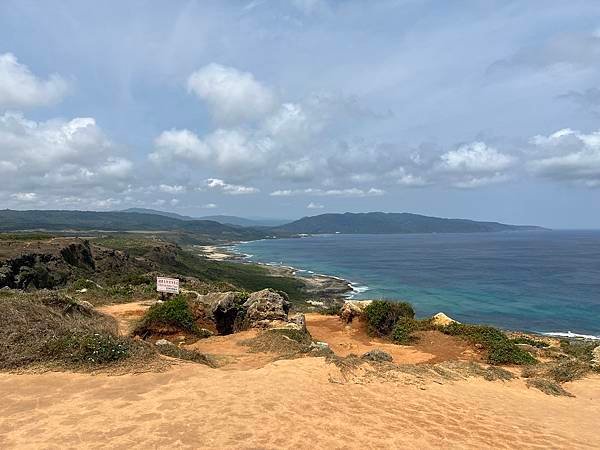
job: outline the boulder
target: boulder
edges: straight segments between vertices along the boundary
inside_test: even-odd
[[[200,296],[193,302],[193,312],[196,322],[205,323],[210,320],[214,323],[217,333],[221,335],[227,335],[239,330],[244,317],[243,299],[239,293],[235,292],[226,292],[224,293],[211,293]]]
[[[265,289],[260,291],[252,293],[243,305],[245,309],[245,314],[244,323],[246,327],[257,328],[269,328],[284,325],[288,323],[288,315],[290,304],[281,294],[269,289]]]
[[[361,359],[374,362],[392,362],[393,360],[392,356],[386,352],[378,349],[374,349],[361,355]]]
[[[431,320],[431,324],[435,326],[446,326],[452,323],[460,323],[441,312],[439,312],[433,316]]]
[[[160,339],[155,342],[155,345],[160,346],[171,345],[175,345],[169,341],[165,339]]]
[[[354,318],[362,316],[363,313],[366,307],[372,303],[372,300],[356,301],[358,300],[347,300],[342,307],[340,312],[340,316],[342,320],[346,323],[351,323]]]

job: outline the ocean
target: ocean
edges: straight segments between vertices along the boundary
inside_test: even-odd
[[[341,277],[351,282],[354,288],[353,297],[357,299],[376,299],[406,300],[412,303],[419,317],[426,317],[441,311],[462,322],[483,323],[509,329],[563,335],[572,334],[600,337],[600,231],[524,231],[518,232],[455,234],[359,235],[323,235],[291,239],[271,239],[239,244],[232,247],[235,251],[249,255],[249,260],[270,264],[291,266],[307,274],[316,273]]]

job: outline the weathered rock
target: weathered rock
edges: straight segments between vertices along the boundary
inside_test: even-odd
[[[291,316],[290,316],[288,320],[290,325],[296,325],[299,330],[305,332],[307,332],[305,315],[301,313],[297,313]]]
[[[393,360],[392,356],[386,352],[378,349],[374,349],[361,355],[361,359],[369,361],[378,362],[392,362]]]
[[[361,317],[366,307],[372,303],[372,300],[366,300],[362,301],[354,300],[347,300],[341,308],[340,312],[340,316],[342,320],[346,323],[351,323],[355,317]]]
[[[431,320],[431,324],[435,326],[446,326],[452,323],[460,323],[441,312],[439,312],[433,316]]]
[[[227,292],[223,293],[211,293],[198,297],[198,299],[192,302],[192,312],[196,321],[203,323],[210,321],[214,322],[215,327],[218,334],[225,335],[230,334],[240,329],[245,315],[245,310],[243,306],[243,299],[238,292]]]
[[[260,291],[252,293],[243,305],[246,310],[245,315],[244,322],[247,327],[256,328],[270,328],[279,323],[283,322],[284,324],[288,322],[288,315],[290,304],[282,295],[269,289],[265,289]]]
[[[160,339],[155,342],[155,345],[160,346],[170,345],[174,345],[173,343],[165,339]]]

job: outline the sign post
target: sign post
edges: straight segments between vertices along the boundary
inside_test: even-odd
[[[165,295],[178,294],[179,292],[179,279],[175,278],[161,277],[157,277],[156,284],[156,290],[161,293],[161,299],[165,299]]]

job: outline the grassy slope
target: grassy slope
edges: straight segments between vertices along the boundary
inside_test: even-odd
[[[293,302],[298,302],[307,298],[307,294],[303,291],[304,286],[302,282],[296,278],[276,276],[269,273],[267,269],[257,265],[207,260],[177,246],[175,250],[175,258],[166,258],[157,262],[163,272],[195,277],[204,282],[229,283],[243,290],[252,291],[268,288],[285,291]],[[137,236],[119,236],[94,240],[95,243],[114,249],[127,251],[131,256],[147,256],[151,249],[156,247],[161,241]]]

